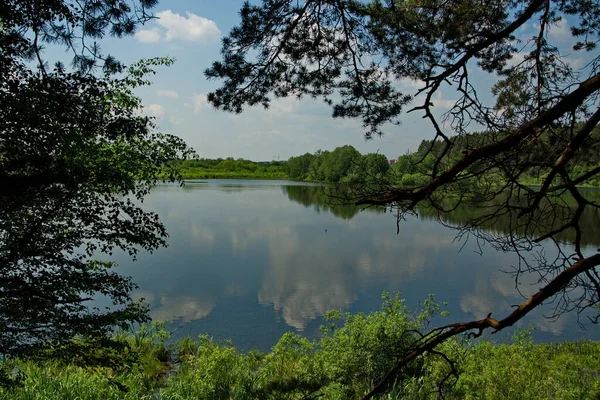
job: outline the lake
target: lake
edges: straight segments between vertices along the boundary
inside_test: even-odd
[[[412,309],[432,292],[438,302],[447,302],[451,316],[434,321],[443,324],[485,317],[490,310],[498,319],[510,313],[512,306],[522,301],[511,276],[503,272],[516,262],[516,255],[494,251],[487,245],[481,255],[475,241],[455,242],[455,232],[423,216],[402,221],[397,234],[395,215],[348,206],[332,208],[324,202],[320,186],[286,181],[209,180],[205,181],[188,181],[184,187],[166,184],[157,186],[144,201],[144,208],[158,212],[169,232],[169,247],[160,249],[151,254],[142,253],[135,263],[122,254],[117,256],[120,273],[131,276],[139,286],[133,297],[144,298],[151,306],[153,319],[166,320],[175,338],[206,333],[219,340],[230,339],[239,350],[254,348],[267,350],[287,331],[298,331],[310,337],[316,336],[324,313],[333,309],[355,312],[370,312],[380,308],[382,291],[400,292]],[[547,308],[531,313],[520,327],[536,327],[535,341],[550,341],[598,338],[600,330],[583,320],[585,331],[579,327],[574,312],[553,322],[543,316],[552,309]],[[494,340],[506,340],[515,332],[508,328],[505,333],[490,336]],[[529,294],[537,287],[523,280],[523,290]]]

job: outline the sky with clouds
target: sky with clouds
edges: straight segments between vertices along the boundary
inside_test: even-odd
[[[152,78],[153,86],[140,89],[138,93],[142,98],[147,113],[156,117],[161,131],[179,136],[195,149],[200,156],[209,158],[226,157],[244,158],[257,161],[283,159],[308,152],[312,153],[319,149],[329,150],[349,143],[363,153],[378,152],[392,159],[416,149],[421,140],[432,138],[431,127],[416,113],[402,115],[400,126],[385,126],[383,137],[365,141],[364,130],[359,121],[332,118],[330,108],[320,100],[287,98],[275,100],[267,111],[259,107],[246,109],[240,116],[216,110],[206,101],[206,94],[218,87],[218,82],[208,81],[202,72],[220,56],[220,41],[239,21],[238,12],[244,0],[162,0],[155,9],[156,18],[139,29],[134,36],[121,39],[109,39],[103,42],[103,49],[127,64],[143,58],[162,56],[174,57],[176,61],[173,66],[159,69],[158,74]],[[434,100],[435,108],[440,115],[452,106],[457,96],[450,88],[444,88]],[[571,44],[568,21],[564,20],[550,31],[550,35],[568,51]],[[483,89],[484,98],[494,80],[473,66],[473,82]],[[584,56],[568,54],[571,65],[578,68],[586,63]],[[414,82],[407,81],[398,83],[410,95],[419,88]],[[531,24],[520,31],[524,37],[535,34],[535,25]]]

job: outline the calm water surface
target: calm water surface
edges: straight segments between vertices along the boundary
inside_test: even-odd
[[[143,297],[151,306],[153,319],[168,320],[176,338],[207,333],[220,340],[229,339],[241,350],[256,348],[267,350],[287,331],[301,331],[308,336],[317,336],[323,314],[332,309],[369,312],[380,308],[382,291],[398,291],[412,308],[433,292],[439,302],[447,301],[451,316],[434,322],[445,323],[484,317],[490,310],[498,317],[505,316],[522,298],[515,289],[513,277],[503,272],[516,262],[514,255],[495,252],[488,246],[480,256],[475,243],[455,242],[455,232],[425,218],[412,218],[401,223],[400,230],[396,235],[396,221],[393,215],[347,207],[331,208],[319,200],[319,186],[283,181],[237,181],[210,180],[201,182],[189,181],[184,188],[174,185],[159,185],[146,199],[144,207],[160,215],[169,232],[169,246],[150,254],[141,254],[137,262],[132,262],[124,256],[119,257],[121,273],[132,276],[139,288],[134,297]],[[534,338],[541,341],[599,338],[600,330],[588,324],[585,330],[578,328],[575,315],[567,315],[554,322],[547,319],[538,311],[529,316],[522,327],[536,326]],[[533,281],[522,288],[526,293],[535,290]],[[512,331],[491,338],[505,341]]]

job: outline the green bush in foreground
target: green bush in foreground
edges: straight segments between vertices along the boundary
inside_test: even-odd
[[[238,353],[229,343],[219,344],[203,334],[196,340],[188,338],[167,346],[168,335],[161,324],[141,328],[135,335],[118,335],[118,339],[126,343],[138,362],[114,368],[78,366],[72,363],[55,361],[37,362],[22,360],[1,364],[14,379],[23,378],[23,385],[10,389],[0,389],[0,399],[179,399],[359,399],[392,365],[417,335],[415,330],[424,329],[432,316],[439,313],[439,308],[430,298],[425,302],[420,313],[415,315],[408,310],[404,302],[396,297],[386,296],[382,310],[371,314],[343,315],[338,311],[327,315],[328,325],[322,328],[323,338],[312,341],[293,333],[286,333],[268,354],[252,351],[246,354]],[[458,381],[449,379],[442,390],[447,399],[600,399],[600,342],[588,342],[548,344],[534,344],[523,333],[510,345],[496,345],[483,341],[476,343],[452,341],[437,349],[457,361],[456,366],[460,374]],[[382,399],[438,399],[438,385],[449,373],[449,365],[440,357],[431,353],[411,366]]]

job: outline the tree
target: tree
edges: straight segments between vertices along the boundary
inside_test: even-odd
[[[346,146],[338,147],[331,152],[322,165],[324,172],[325,181],[330,182],[340,182],[342,178],[346,175],[354,163],[355,164],[361,157],[361,155],[353,146],[345,145]]]
[[[382,154],[370,153],[371,154],[362,155],[358,160],[353,162],[353,163],[342,180],[342,182],[350,186],[359,185],[366,185],[370,184],[381,185],[386,183],[389,178],[388,173],[390,166],[386,157]]]
[[[68,2],[56,0],[10,0],[0,10],[0,111],[0,265],[0,353],[4,357],[32,356],[51,346],[57,355],[68,357],[84,348],[73,338],[86,338],[97,343],[110,344],[110,335],[115,327],[148,320],[146,306],[129,298],[135,283],[112,270],[114,263],[107,260],[114,249],[121,249],[134,257],[140,249],[151,250],[166,244],[166,231],[156,214],[144,211],[139,204],[161,175],[174,181],[178,171],[168,169],[169,161],[188,156],[189,150],[179,138],[157,132],[152,120],[140,113],[141,103],[131,92],[134,87],[148,83],[145,77],[158,65],[172,63],[161,59],[144,61],[126,68],[111,57],[100,54],[98,46],[84,40],[101,38],[106,32],[118,37],[133,32],[136,25],[151,17],[145,12],[155,1],[98,1]],[[74,52],[73,70],[69,71],[61,63],[51,68],[43,60],[42,43],[62,43]],[[111,306],[105,309],[95,308],[93,299],[106,298]],[[102,68],[102,73],[94,75],[95,68]]]
[[[310,166],[313,160],[317,157],[309,153],[299,156],[290,158],[287,165],[289,177],[293,179],[304,180],[308,178]]]
[[[315,153],[315,157],[312,161],[309,168],[309,173],[308,178],[309,180],[322,182],[326,181],[325,166],[328,162],[328,159],[331,153],[328,151],[323,151],[319,150]]]
[[[368,139],[397,122],[407,105],[412,104],[408,112],[418,113],[430,123],[431,145],[414,164],[433,161],[426,179],[401,188],[390,185],[375,191],[358,187],[352,198],[359,204],[397,208],[400,216],[414,211],[417,205],[429,207],[443,223],[443,215],[464,202],[481,205],[482,211],[457,227],[459,235],[473,235],[499,249],[518,253],[520,261],[514,272],[516,283],[524,272],[539,275],[540,289],[505,317],[496,320],[491,313],[479,320],[441,327],[424,334],[364,399],[388,389],[401,369],[449,338],[469,331],[478,337],[486,329],[498,331],[514,324],[543,302],[555,301],[555,317],[566,311],[597,313],[600,296],[599,253],[582,245],[586,234],[581,223],[583,213],[592,209],[596,219],[599,206],[578,187],[599,175],[600,167],[579,170],[576,163],[583,148],[599,148],[598,137],[591,134],[600,120],[600,56],[596,50],[600,35],[600,2],[578,0],[405,0],[300,0],[264,0],[260,5],[245,4],[240,13],[241,21],[223,41],[222,58],[206,71],[207,77],[221,80],[221,86],[207,97],[217,108],[240,113],[245,105],[268,105],[273,97],[296,96],[320,97],[333,106],[333,116],[362,119]],[[457,100],[441,119],[433,105],[442,90],[453,90]],[[573,48],[565,50],[551,32],[561,21],[569,23]],[[532,168],[542,169],[544,178],[541,187],[528,187],[521,178]],[[510,221],[509,229],[501,235],[487,234],[482,227],[500,218]],[[565,51],[587,57],[587,62],[579,68],[565,56]],[[408,79],[421,87],[414,92],[402,92],[398,84]],[[491,93],[472,79],[474,74],[493,84]],[[566,245],[559,239],[563,232],[573,232],[574,242]],[[535,263],[525,255],[538,251]],[[475,128],[486,135],[468,135]],[[522,33],[524,28],[536,30],[534,34]]]

